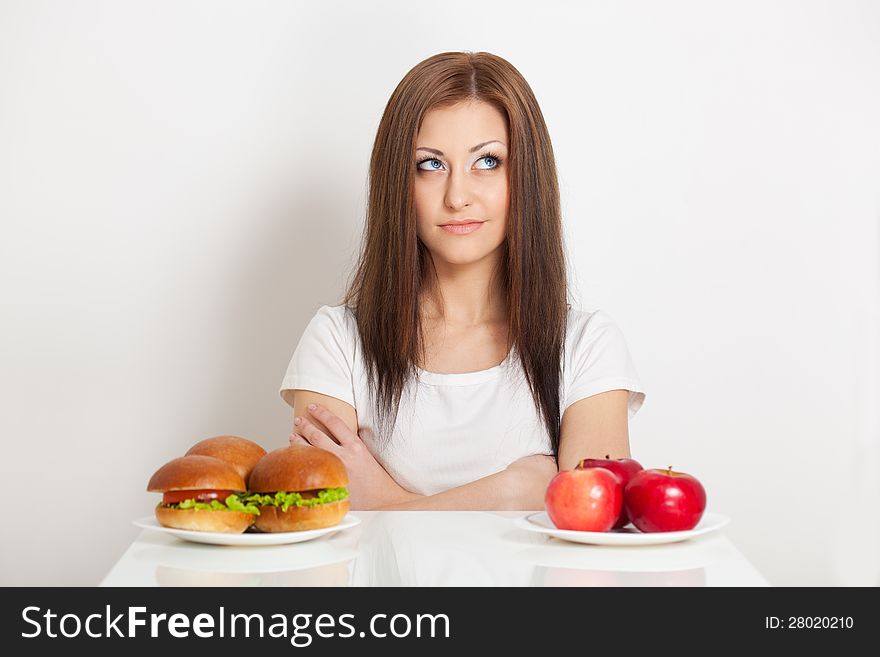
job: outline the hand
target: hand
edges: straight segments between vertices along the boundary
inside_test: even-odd
[[[559,472],[556,459],[553,455],[541,454],[533,454],[521,458],[509,464],[507,469],[513,471],[529,473],[535,477],[551,479]]]
[[[514,486],[518,492],[521,508],[526,509],[544,509],[543,501],[546,490],[550,482],[559,472],[555,456],[543,454],[532,454],[512,462],[506,469],[506,473],[512,476],[515,481]]]
[[[352,509],[368,510],[409,500],[414,496],[399,485],[375,459],[358,434],[352,431],[343,420],[322,406],[316,404],[309,406],[308,412],[325,426],[331,435],[322,432],[310,419],[304,417],[295,419],[296,427],[290,437],[290,445],[307,444],[327,450],[339,457],[345,465],[349,479],[350,504]]]

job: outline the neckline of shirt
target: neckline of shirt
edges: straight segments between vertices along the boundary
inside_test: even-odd
[[[461,373],[442,373],[432,372],[416,367],[419,378],[419,382],[432,385],[455,386],[460,386],[476,384],[496,378],[508,365],[511,360],[515,347],[510,350],[505,358],[500,364],[487,369],[478,371]]]

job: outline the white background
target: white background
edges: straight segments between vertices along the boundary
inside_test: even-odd
[[[370,147],[385,103],[402,76],[421,59],[446,50],[486,50],[508,59],[529,81],[546,116],[558,161],[573,289],[583,308],[605,308],[621,325],[649,394],[630,428],[633,453],[646,467],[673,466],[702,479],[711,509],[733,516],[727,534],[773,585],[880,584],[880,554],[877,398],[880,277],[880,10],[874,2],[458,2],[247,2],[107,2],[0,2],[0,270],[3,470],[8,518],[3,524],[0,584],[96,585],[138,532],[130,520],[150,513],[158,498],[144,489],[151,472],[202,438],[224,433],[248,436],[270,449],[286,444],[291,414],[276,390],[301,332],[320,304],[337,304],[361,238]]]

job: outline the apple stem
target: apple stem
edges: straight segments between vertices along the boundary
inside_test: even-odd
[[[667,469],[667,474],[670,475],[671,475],[672,468],[671,464]]]
[[[610,455],[606,454],[605,459],[606,457],[606,460],[610,459]]]

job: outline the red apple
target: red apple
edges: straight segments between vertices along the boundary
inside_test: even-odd
[[[594,467],[603,467],[618,475],[621,479],[624,490],[631,478],[643,469],[639,462],[631,458],[624,458],[612,460],[608,454],[604,459],[593,459],[589,458],[583,459],[579,462],[575,469],[584,469]],[[626,511],[624,498],[624,504],[622,508],[620,516],[613,526],[614,529],[623,527],[630,523],[630,519]]]
[[[706,496],[704,488],[696,478],[688,474],[672,471],[671,467],[667,469],[653,469],[643,470],[634,476],[626,486],[624,496],[626,509],[633,524],[643,532],[660,532],[689,530],[696,526],[703,514],[706,504]]]
[[[619,516],[623,503],[623,488],[620,478],[609,470],[602,468],[590,468],[578,470],[568,470],[560,472],[552,479],[545,492],[545,507],[552,522],[558,529],[600,532],[609,531]]]

